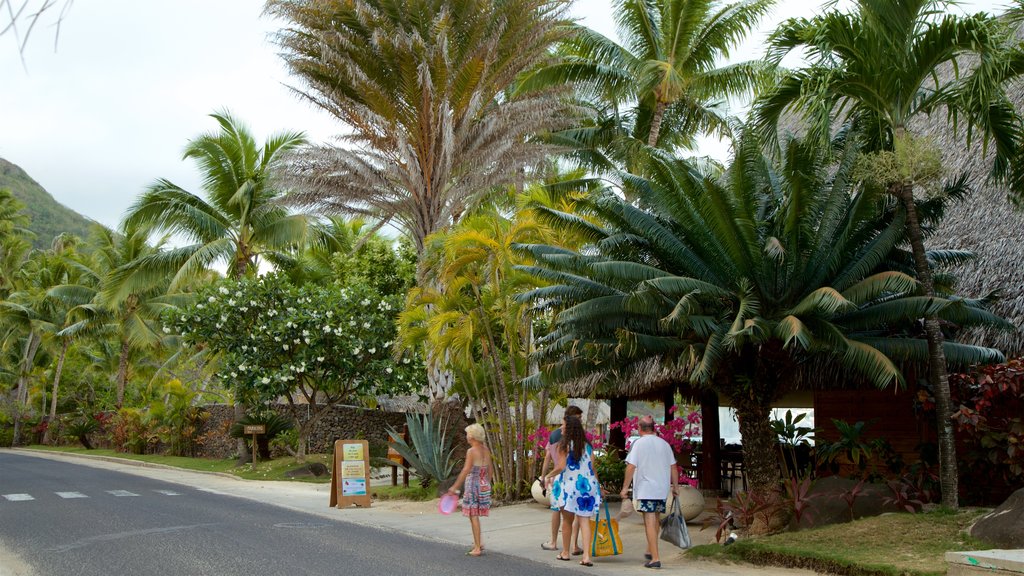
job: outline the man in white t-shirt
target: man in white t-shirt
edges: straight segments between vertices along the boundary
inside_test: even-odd
[[[639,501],[637,508],[643,515],[648,550],[645,554],[645,568],[661,568],[658,546],[660,522],[660,514],[665,512],[669,490],[675,496],[678,491],[678,473],[674,454],[670,445],[663,439],[655,435],[654,422],[650,416],[645,416],[639,420],[639,438],[634,441],[626,460],[627,465],[623,486],[620,494],[623,498],[627,498],[629,485],[633,483],[633,497]]]

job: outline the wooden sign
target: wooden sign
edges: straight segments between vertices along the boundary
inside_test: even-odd
[[[353,504],[362,507],[371,507],[370,476],[368,445],[367,440],[336,440],[334,448],[332,482],[331,489],[330,506],[340,508],[347,507]]]
[[[266,426],[262,423],[257,425],[243,425],[245,435],[252,434],[252,460],[253,464],[258,463],[258,458],[259,450],[257,442],[257,436],[266,433]]]

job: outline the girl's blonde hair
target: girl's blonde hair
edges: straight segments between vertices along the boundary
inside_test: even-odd
[[[466,427],[465,430],[468,438],[481,442],[485,442],[485,437],[486,439],[484,428],[480,424],[474,423]]]

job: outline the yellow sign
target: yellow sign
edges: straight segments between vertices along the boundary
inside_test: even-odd
[[[362,444],[343,444],[343,460],[347,461],[356,460],[363,461],[363,448]]]
[[[365,470],[363,461],[343,461],[341,464],[341,468],[342,478],[346,479],[351,478],[365,478]]]

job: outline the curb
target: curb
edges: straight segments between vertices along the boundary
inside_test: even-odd
[[[216,476],[242,481],[247,481],[235,475],[227,473],[210,471],[196,470],[162,464],[148,462],[132,459],[101,455],[95,455],[20,447],[12,447],[8,449],[13,451],[28,452],[40,454],[52,454],[62,456],[109,462],[148,468],[171,470]]]

